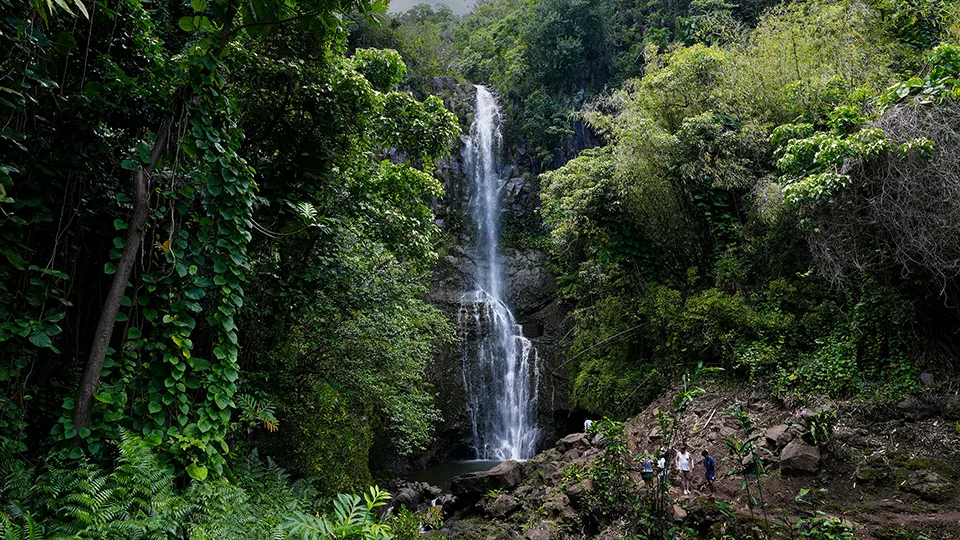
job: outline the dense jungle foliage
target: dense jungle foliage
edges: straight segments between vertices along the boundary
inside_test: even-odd
[[[954,372],[960,254],[959,29],[957,4],[942,0],[818,0],[729,3],[718,0],[489,0],[464,16],[422,4],[401,15],[386,15],[383,0],[87,0],[0,0],[0,115],[0,474],[0,512],[8,536],[100,538],[161,537],[222,538],[391,536],[412,528],[403,515],[385,523],[371,517],[385,496],[368,490],[384,459],[425,449],[439,416],[423,374],[434,349],[454,335],[448,319],[422,300],[441,241],[429,205],[442,190],[434,175],[436,161],[453,150],[461,126],[434,93],[436,76],[486,84],[498,91],[506,111],[506,150],[539,177],[542,223],[529,227],[527,241],[551,250],[561,297],[573,307],[574,325],[562,357],[576,407],[624,418],[700,362],[785,395],[826,394],[880,407],[917,388],[919,371]]]
[[[867,407],[885,406],[918,389],[921,370],[940,372],[947,381],[956,368],[958,230],[956,108],[960,62],[958,7],[954,2],[868,1],[809,1],[788,3],[634,2],[608,0],[483,1],[462,19],[445,9],[416,8],[381,27],[360,32],[365,40],[396,44],[409,63],[429,72],[487,84],[499,91],[508,115],[507,145],[516,158],[538,171],[544,228],[528,230],[526,242],[547,247],[553,254],[561,297],[570,302],[576,322],[562,362],[569,375],[574,404],[593,413],[623,418],[639,409],[697,362],[724,368],[734,380],[750,380],[784,396],[826,395],[853,399]],[[411,89],[424,95],[430,91],[423,74],[406,79]]]
[[[5,482],[0,490],[5,516],[24,527],[28,518],[46,531],[88,538],[177,537],[263,538],[299,514],[309,530],[321,498],[370,485],[374,443],[402,454],[424,448],[437,413],[421,374],[434,346],[452,333],[444,317],[421,300],[435,253],[436,227],[428,204],[442,189],[432,174],[435,160],[448,153],[459,127],[437,97],[418,100],[398,88],[406,68],[395,50],[348,49],[344,21],[383,12],[383,3],[321,1],[75,1],[2,2],[0,106],[4,118],[0,134],[0,347],[1,351],[0,456]],[[311,483],[298,488],[274,463]]]

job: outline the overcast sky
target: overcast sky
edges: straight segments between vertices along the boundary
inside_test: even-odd
[[[466,13],[471,9],[476,0],[390,0],[388,12],[393,13],[400,13],[405,11],[416,4],[425,3],[435,6],[439,4],[445,4],[451,8],[453,12],[461,15]]]

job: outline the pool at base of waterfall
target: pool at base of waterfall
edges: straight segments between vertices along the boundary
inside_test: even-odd
[[[408,481],[426,482],[432,485],[440,487],[446,492],[450,491],[451,482],[454,477],[473,472],[486,471],[502,463],[502,461],[494,460],[466,460],[464,461],[454,461],[443,463],[418,471],[413,472],[406,477]]]

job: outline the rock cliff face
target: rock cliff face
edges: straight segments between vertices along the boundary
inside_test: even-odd
[[[532,341],[538,352],[540,377],[538,423],[541,433],[541,445],[550,446],[556,438],[555,416],[564,414],[567,401],[565,380],[556,374],[555,345],[565,332],[566,308],[556,300],[554,280],[548,269],[547,255],[544,250],[527,247],[510,247],[511,242],[506,242],[505,255],[508,303],[526,337]],[[447,246],[435,273],[427,300],[441,309],[455,325],[461,306],[461,298],[464,293],[473,290],[477,257],[470,252],[476,232],[468,213],[468,180],[463,163],[462,152],[465,140],[461,140],[459,146],[439,168],[439,175],[444,184],[446,194],[433,203],[438,225],[447,237]],[[440,350],[428,370],[429,381],[434,385],[445,421],[437,430],[437,441],[430,453],[419,457],[421,463],[471,457],[472,433],[467,411],[461,362],[461,348],[470,343],[454,343]],[[501,174],[508,179],[502,192],[503,220],[512,224],[511,232],[522,226],[533,229],[530,234],[541,232],[536,208],[538,201],[533,175],[525,172],[525,168],[515,156],[503,156],[504,168]],[[469,132],[476,89],[471,85],[461,85],[450,79],[436,79],[435,90],[449,109],[457,114],[464,132]]]

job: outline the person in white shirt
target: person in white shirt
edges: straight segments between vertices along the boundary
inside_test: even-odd
[[[669,472],[667,467],[667,463],[670,458],[670,453],[665,446],[661,445],[658,452],[659,458],[657,462],[657,466],[659,471],[659,475],[662,481],[667,483],[669,480]]]
[[[584,431],[585,433],[589,432],[589,430],[593,422],[591,419],[586,419],[584,423]]]
[[[676,467],[680,472],[681,482],[684,494],[686,495],[690,493],[690,486],[692,479],[693,469],[695,466],[693,459],[686,445],[684,445],[676,457]]]

